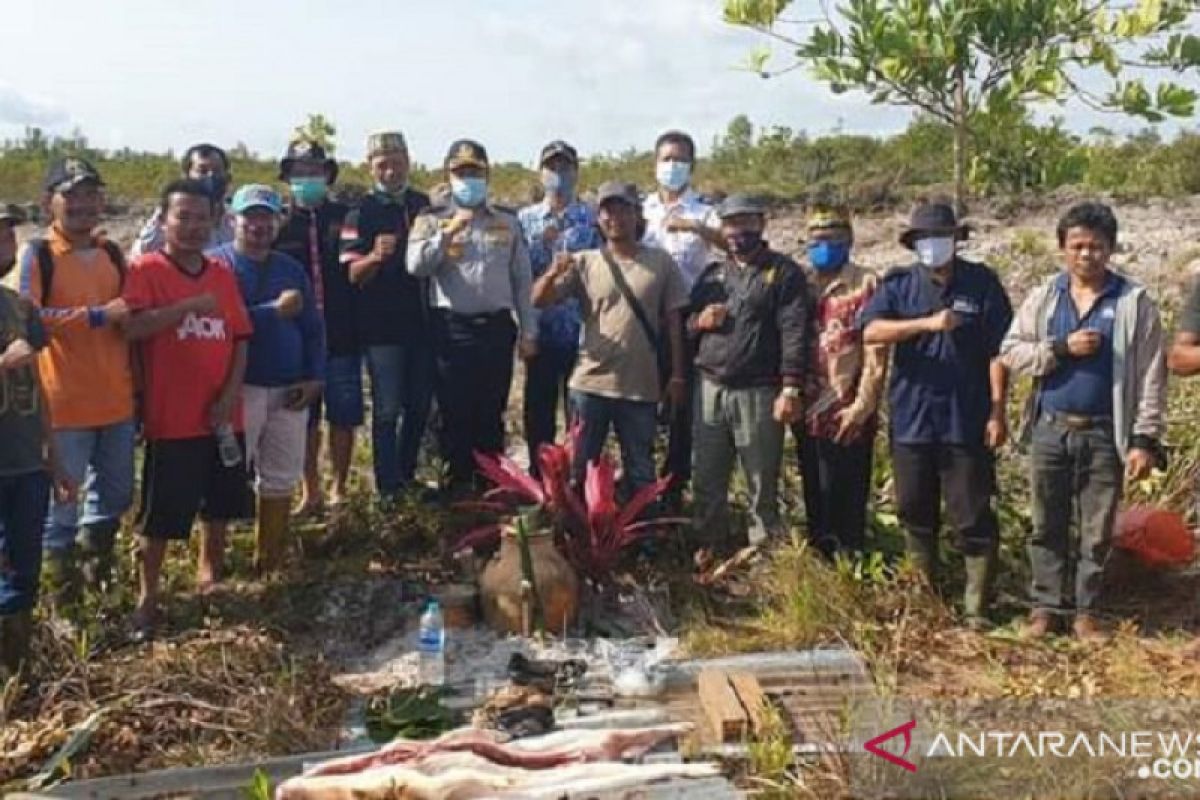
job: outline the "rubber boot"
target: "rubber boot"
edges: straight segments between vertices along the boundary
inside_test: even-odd
[[[259,497],[255,541],[254,568],[259,575],[277,571],[282,563],[286,548],[288,533],[291,501],[289,497],[280,497],[276,498]]]
[[[78,571],[74,551],[57,549],[43,551],[43,581],[45,588],[45,596],[52,615],[58,618],[67,618],[77,610],[80,598],[80,588]]]
[[[114,562],[114,548],[119,521],[108,521],[82,527],[77,540],[80,569],[84,586],[88,591],[98,594],[107,588],[111,581]]]
[[[32,632],[32,610],[25,610],[12,614],[0,616],[0,674],[17,675],[28,657]]]
[[[988,606],[992,578],[996,557],[993,552],[984,555],[964,557],[966,576],[966,582],[964,592],[964,615],[967,626],[974,630],[981,630],[987,626],[986,614]]]
[[[936,539],[932,537],[921,537],[905,532],[907,553],[917,567],[926,578],[931,587],[935,586],[938,556]]]

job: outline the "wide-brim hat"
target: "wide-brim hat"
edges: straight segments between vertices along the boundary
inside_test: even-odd
[[[948,203],[923,203],[914,208],[907,228],[901,233],[899,240],[902,245],[911,250],[917,238],[933,235],[950,235],[960,239],[966,239],[972,228],[959,221],[953,207]]]
[[[288,180],[292,167],[297,163],[313,163],[323,165],[328,175],[328,182],[331,186],[336,182],[339,170],[339,166],[336,160],[328,156],[321,144],[307,140],[297,140],[290,143],[286,154],[280,162],[279,179],[284,181]]]

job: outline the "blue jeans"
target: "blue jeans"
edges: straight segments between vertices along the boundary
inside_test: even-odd
[[[384,345],[368,347],[366,353],[371,385],[372,411],[372,446],[376,489],[382,496],[394,495],[414,479],[418,456],[430,409],[433,387],[433,353],[427,346]]]
[[[50,481],[46,472],[40,471],[0,478],[0,615],[9,615],[28,610],[36,606],[42,559],[42,531],[50,489]]]
[[[327,420],[335,427],[352,428],[362,425],[364,420],[364,406],[362,386],[362,355],[353,355],[330,355],[327,361],[323,400]]]
[[[577,451],[573,471],[575,480],[581,483],[586,473],[586,465],[599,457],[603,451],[610,427],[615,428],[620,448],[624,482],[629,492],[634,492],[656,480],[653,449],[657,425],[657,403],[614,398],[578,391],[571,391],[571,398],[575,413],[582,422],[581,445]]]
[[[70,551],[74,546],[79,526],[116,525],[132,504],[134,485],[134,458],[135,426],[132,419],[99,428],[55,430],[53,434],[61,469],[81,490],[83,501],[82,517],[77,502],[52,502],[45,521],[44,548],[53,551]]]

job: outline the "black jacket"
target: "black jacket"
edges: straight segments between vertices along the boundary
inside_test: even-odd
[[[276,240],[275,249],[295,258],[304,266],[309,278],[313,279],[312,223],[315,214],[321,285],[324,306],[323,317],[325,323],[328,354],[338,356],[353,355],[358,351],[354,304],[354,290],[349,281],[346,267],[339,262],[339,244],[343,223],[349,208],[345,205],[335,201],[327,201],[314,210],[309,210],[293,205],[289,210],[287,219]]]
[[[696,366],[702,374],[718,383],[733,388],[769,385],[802,386],[808,357],[809,296],[805,277],[800,267],[786,256],[767,249],[752,265],[740,266],[731,259],[708,267],[693,286],[687,329],[696,347]],[[726,304],[728,315],[719,330],[702,332],[695,327],[698,316],[709,304]]]
[[[414,344],[423,340],[428,314],[428,283],[409,274],[406,264],[407,241],[413,223],[419,214],[430,206],[429,197],[410,188],[399,202],[389,196],[374,192],[366,196],[346,217],[341,240],[341,263],[348,269],[350,263],[370,253],[378,235],[388,233],[397,235],[396,253],[386,260],[369,280],[356,288],[356,311],[360,346]]]

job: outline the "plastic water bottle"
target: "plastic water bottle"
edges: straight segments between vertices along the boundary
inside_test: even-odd
[[[420,617],[418,642],[419,660],[419,675],[422,685],[441,686],[445,680],[445,634],[443,616],[440,606],[436,599],[430,599]]]
[[[242,462],[242,452],[231,424],[225,423],[217,428],[216,433],[220,460],[225,467],[234,467]]]

